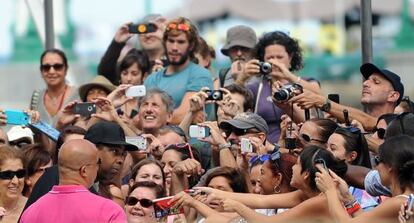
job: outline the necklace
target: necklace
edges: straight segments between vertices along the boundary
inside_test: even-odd
[[[19,205],[19,200],[17,200],[14,208],[10,210],[6,210],[4,214],[4,216],[8,216],[12,214],[18,209]]]
[[[57,108],[56,112],[50,115],[54,116],[61,108],[63,104],[68,87],[69,86],[65,85],[64,93],[57,97],[52,97],[48,94],[48,90],[46,89],[43,100],[46,101],[46,94],[50,100],[51,103],[54,108],[58,107]],[[57,104],[57,101],[59,97],[60,99],[59,104]]]

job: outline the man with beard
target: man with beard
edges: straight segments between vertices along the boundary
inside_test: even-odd
[[[220,86],[224,87],[234,83],[243,85],[246,80],[249,76],[244,75],[244,64],[252,58],[253,50],[257,42],[257,38],[256,34],[253,29],[247,26],[242,25],[238,25],[231,28],[227,31],[226,43],[221,50],[222,54],[223,54],[229,57],[232,63],[230,68],[224,68],[219,71]]]
[[[128,24],[123,24],[117,31],[112,41],[104,55],[101,60],[98,66],[98,74],[104,76],[109,80],[115,85],[119,85],[119,77],[117,74],[117,61],[120,61],[119,57],[120,57],[122,51],[128,51],[127,54],[133,52],[130,46],[126,46],[128,41],[134,35],[128,32]],[[166,61],[165,58],[164,48],[162,42],[162,38],[165,28],[166,18],[158,14],[151,14],[146,16],[142,19],[140,23],[153,24],[157,27],[155,32],[140,34],[138,35],[140,44],[144,53],[147,55],[151,65],[150,70],[151,72],[153,65],[159,65],[163,66]]]
[[[180,17],[169,22],[166,27],[163,38],[163,42],[169,64],[168,66],[148,76],[144,83],[147,89],[158,88],[166,92],[171,95],[174,101],[175,107],[170,124],[179,124],[188,110],[189,106],[190,97],[195,94],[203,87],[213,88],[213,84],[211,76],[208,70],[190,61],[194,58],[194,53],[198,46],[198,32],[195,26],[186,18]]]

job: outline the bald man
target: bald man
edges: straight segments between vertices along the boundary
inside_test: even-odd
[[[96,195],[92,193],[87,189],[94,183],[100,163],[101,163],[98,155],[98,151],[94,144],[84,139],[73,139],[63,144],[60,150],[58,158],[59,172],[59,185],[54,186],[50,192],[31,205],[23,214],[20,222],[101,222],[126,222],[126,217],[124,212],[121,207],[111,200]]]

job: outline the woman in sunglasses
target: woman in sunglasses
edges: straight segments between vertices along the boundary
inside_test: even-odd
[[[22,194],[22,192],[24,185],[24,178],[26,174],[23,164],[23,155],[20,150],[7,146],[1,146],[0,149],[0,217],[0,222],[17,222],[27,200]]]
[[[56,123],[58,112],[69,102],[79,99],[77,88],[68,85],[65,80],[68,68],[67,58],[64,52],[58,49],[50,49],[43,52],[40,58],[40,69],[42,77],[46,85],[46,89],[34,91],[31,102],[31,110],[37,110],[40,114],[40,120],[44,121],[50,124]]]
[[[223,207],[227,211],[235,211],[248,222],[301,222],[306,219],[306,221],[319,220],[325,220],[331,217],[329,213],[329,208],[326,202],[326,198],[319,196],[320,192],[316,186],[315,175],[317,171],[316,164],[321,162],[327,167],[341,176],[345,174],[347,167],[343,161],[339,161],[333,157],[332,153],[323,148],[316,146],[308,146],[303,151],[298,158],[296,163],[292,168],[292,177],[290,185],[298,190],[292,192],[280,194],[264,195],[236,193],[231,193],[209,188],[198,188],[202,191],[208,194],[211,199],[221,199]],[[290,209],[273,216],[267,216],[259,214],[250,208],[288,208]],[[220,222],[220,218],[214,222]]]
[[[358,128],[352,127],[338,127],[333,134],[329,137],[327,145],[327,149],[332,152],[335,157],[340,160],[344,160],[348,164],[354,165],[361,166],[371,169],[371,161],[367,142],[362,132]],[[356,199],[360,203],[363,210],[365,211],[370,210],[378,205],[380,201],[381,201],[379,197],[374,197],[370,195],[364,190],[359,189],[354,187],[349,187],[349,191]]]
[[[125,207],[128,223],[148,223],[157,222],[157,218],[155,216],[154,211],[153,204],[152,200],[159,198],[165,197],[165,192],[162,186],[150,181],[141,181],[133,185],[130,189],[125,203]]]
[[[414,149],[413,151],[414,139],[406,135],[399,135],[386,140],[379,148],[379,156],[375,158],[382,184],[390,188],[392,197],[382,202],[380,205],[368,212],[360,212],[361,206],[349,192],[345,181],[331,172],[321,169],[321,172],[316,174],[316,182],[319,189],[325,194],[329,207],[329,211],[334,218],[335,222],[398,222],[398,218],[401,205],[405,205],[410,195],[414,193]]]

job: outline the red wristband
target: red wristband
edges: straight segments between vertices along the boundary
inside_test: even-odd
[[[351,207],[347,208],[346,209],[349,215],[351,216],[356,212],[361,209],[361,207],[359,203],[357,202],[355,202]]]

